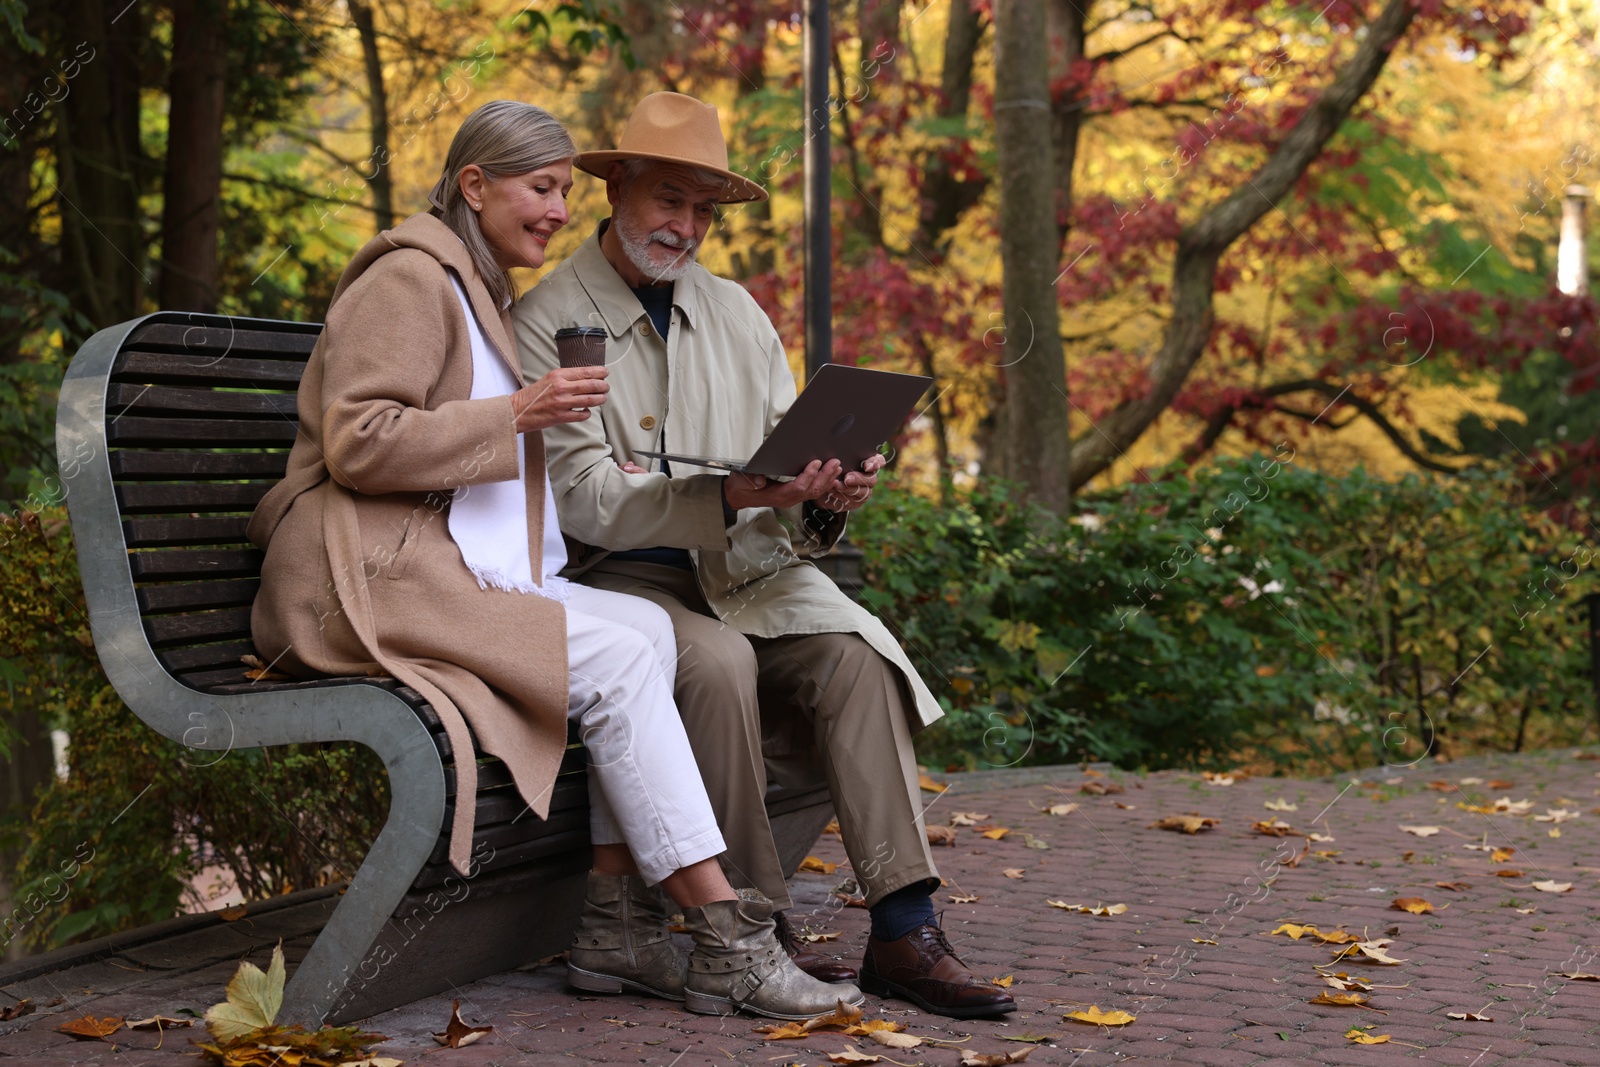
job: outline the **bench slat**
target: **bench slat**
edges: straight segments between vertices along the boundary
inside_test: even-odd
[[[158,657],[165,669],[176,677],[182,677],[188,672],[238,666],[242,668],[241,655],[257,655],[252,641],[234,641],[202,644],[158,650]]]
[[[166,483],[136,483],[119,486],[115,490],[120,512],[124,515],[141,514],[241,511],[252,511],[275,482],[233,482],[203,483],[184,484]]]
[[[177,615],[148,616],[144,618],[145,629],[153,647],[232,639],[249,639],[251,610],[247,607]]]
[[[224,414],[273,418],[294,417],[297,412],[295,392],[248,392],[224,391],[208,388],[187,388],[126,383],[113,385],[108,390],[107,405],[108,417],[116,418],[131,414],[146,415],[170,415],[182,418],[192,417],[195,413]]]
[[[321,332],[320,327],[310,323],[305,330],[293,330],[280,326],[271,331],[240,328],[233,326],[166,323],[149,323],[135,329],[124,343],[128,346],[140,345],[165,348],[193,355],[248,352],[303,357],[309,354]]]
[[[585,804],[557,811],[553,803],[548,819],[541,820],[530,813],[517,823],[503,823],[489,826],[475,825],[473,836],[473,853],[479,853],[482,845],[486,844],[495,850],[497,859],[502,852],[521,847],[574,830],[586,836],[589,828],[589,807]],[[448,864],[449,838],[442,836],[429,858],[429,864]]]
[[[260,586],[259,579],[178,583],[144,586],[135,591],[141,614],[208,609],[251,605]]]
[[[297,424],[289,420],[243,419],[238,420],[165,418],[126,416],[107,423],[107,441],[114,446],[192,446],[241,447],[251,446],[282,447],[292,444],[297,434]]]
[[[252,577],[259,577],[264,555],[260,549],[172,549],[129,553],[130,566],[135,581]]]
[[[109,460],[112,473],[117,481],[166,479],[201,480],[209,478],[232,479],[259,478],[280,479],[286,471],[288,451],[238,452],[183,451],[145,451],[121,448],[110,453]]]
[[[497,849],[494,856],[480,864],[481,871],[496,871],[523,865],[547,863],[566,854],[590,855],[591,849],[589,835],[588,816],[586,812],[576,820],[575,827],[559,829],[552,825],[548,834],[541,838]],[[425,865],[413,883],[413,888],[424,889],[444,883],[447,878],[460,877],[447,862]]]
[[[295,388],[303,375],[304,363],[294,360],[254,359],[197,355],[179,355],[150,351],[123,351],[112,371],[112,381],[155,382],[190,386],[200,383],[227,386],[264,388],[274,386]]]
[[[125,520],[123,524],[126,544],[131,548],[144,547],[242,543],[246,541],[245,531],[249,521],[247,516],[230,517],[178,518],[137,518]]]

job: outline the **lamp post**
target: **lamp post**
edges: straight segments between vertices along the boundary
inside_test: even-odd
[[[831,362],[831,223],[829,65],[830,41],[828,0],[805,0],[803,19],[803,71],[806,137],[804,147],[804,303],[806,380],[808,384],[821,366]]]

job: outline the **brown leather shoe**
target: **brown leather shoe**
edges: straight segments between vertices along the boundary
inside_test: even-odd
[[[855,969],[819,951],[810,943],[803,941],[788,920],[785,912],[776,912],[773,916],[776,926],[776,935],[779,943],[796,966],[809,975],[821,981],[831,983],[854,983],[857,979],[857,973]]]
[[[896,997],[910,1001],[927,1012],[955,1018],[970,1018],[997,1015],[1015,1011],[1016,1004],[1009,992],[977,977],[956,957],[940,927],[926,923],[896,941],[882,941],[869,936],[858,985],[864,991],[880,997]]]

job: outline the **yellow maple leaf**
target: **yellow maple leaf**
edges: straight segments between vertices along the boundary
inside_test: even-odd
[[[1086,1011],[1075,1011],[1066,1013],[1063,1018],[1069,1020],[1077,1021],[1093,1025],[1120,1026],[1128,1025],[1136,1020],[1136,1016],[1120,1010],[1102,1012],[1097,1005],[1093,1005]]]
[[[1396,910],[1402,910],[1412,914],[1422,914],[1435,911],[1432,904],[1424,899],[1416,897],[1400,897],[1393,900],[1390,907]]]
[[[1352,1042],[1367,1045],[1387,1043],[1391,1040],[1389,1035],[1381,1035],[1369,1034],[1357,1028],[1353,1028],[1345,1034],[1346,1038]]]
[[[248,961],[243,961],[226,987],[226,1001],[207,1010],[204,1017],[209,1032],[217,1041],[227,1042],[241,1038],[256,1030],[272,1025],[281,1007],[285,976],[285,962],[281,942],[273,950],[268,970],[264,972]]]
[[[938,782],[926,774],[919,774],[918,780],[920,788],[924,791],[939,793],[946,791],[949,787],[948,785]]]
[[[992,978],[990,983],[996,986],[1004,988],[1009,988],[1013,985],[1014,979],[1014,975],[1008,974],[1003,976]]]
[[[1269,933],[1269,937],[1283,934],[1296,941],[1308,934],[1315,934],[1319,932],[1316,926],[1307,924],[1284,923]]]
[[[837,868],[837,863],[824,861],[817,857],[808,855],[799,866],[799,870],[825,874],[833,874]]]
[[[993,840],[998,840],[1003,838],[1011,832],[1009,828],[1001,827],[995,827],[982,833],[983,837]]]

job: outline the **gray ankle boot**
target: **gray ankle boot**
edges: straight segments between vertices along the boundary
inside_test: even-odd
[[[684,1000],[686,957],[673,942],[665,924],[666,914],[659,892],[635,876],[610,876],[591,873],[588,877],[585,903],[568,959],[569,984],[589,992],[618,993],[629,990],[677,1001]]]
[[[856,986],[846,983],[827,984],[801,971],[786,954],[776,937],[771,902],[754,890],[739,890],[740,898],[684,909],[685,924],[695,941],[685,988],[686,1008],[700,1014],[730,1015],[740,1011],[781,1019],[808,1019],[835,1010],[839,1001],[858,1006],[865,998]]]

